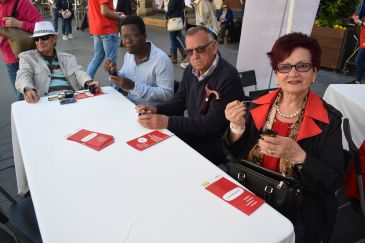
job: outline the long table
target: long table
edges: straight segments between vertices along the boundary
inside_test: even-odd
[[[353,140],[357,147],[360,147],[365,138],[365,85],[359,84],[330,84],[326,90],[323,98],[326,102],[332,105],[341,112],[344,118],[348,118],[350,124],[351,132]],[[343,134],[343,140],[344,148],[348,148],[347,142]]]
[[[62,106],[56,101],[50,102],[44,97],[36,105],[18,101],[12,105],[12,124],[14,153],[19,192],[23,193],[30,189],[43,242],[49,243],[66,242],[70,243],[131,242],[141,243],[202,242],[218,243],[227,242],[294,242],[293,226],[287,219],[265,203],[249,216],[242,213],[206,190],[202,184],[219,174],[234,182],[234,180],[178,138],[173,136],[141,152],[129,146],[126,142],[151,131],[141,127],[137,122],[137,115],[131,102],[111,88],[102,88],[107,94],[78,101],[77,103]],[[67,141],[66,135],[78,128],[82,128],[114,135],[115,143],[98,152],[75,142]]]

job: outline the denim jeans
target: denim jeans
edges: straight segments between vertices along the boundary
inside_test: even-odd
[[[360,48],[356,58],[355,61],[356,66],[357,64],[357,73],[356,80],[360,82],[361,82],[364,76],[365,72],[365,48]]]
[[[15,91],[17,100],[19,101],[24,100],[24,96],[16,90],[15,86],[16,76],[17,72],[19,68],[19,63],[14,63],[12,64],[6,64],[7,69],[10,80]]]
[[[115,34],[101,35],[95,35],[93,36],[94,40],[94,56],[89,65],[87,69],[87,71],[88,75],[92,78],[94,78],[96,72],[99,67],[103,61],[105,57],[113,62],[116,62],[117,58],[118,48],[120,40],[119,35],[119,33],[113,33]]]
[[[52,8],[52,19],[53,25],[54,27],[56,32],[58,32],[58,23],[59,13],[59,9],[55,8]]]
[[[175,56],[177,56],[177,48],[181,48],[185,49],[185,38],[181,32],[182,31],[172,31],[168,33],[170,34],[171,49],[171,54]]]
[[[62,18],[62,33],[65,35],[72,34],[72,18],[70,18],[66,19]]]

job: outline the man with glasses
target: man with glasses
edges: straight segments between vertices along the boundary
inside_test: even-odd
[[[124,57],[124,62],[122,67],[119,72],[116,72],[116,64],[108,59],[104,64],[104,69],[110,73],[110,78],[116,87],[121,89],[122,92],[127,92],[127,97],[136,104],[147,103],[153,105],[164,104],[173,96],[174,78],[173,67],[171,61],[165,53],[147,40],[145,24],[141,18],[137,16],[126,16],[121,23],[121,34],[123,45],[127,52]]]
[[[35,24],[35,28],[32,37],[35,42],[37,49],[24,52],[19,55],[20,60],[15,85],[18,91],[24,95],[27,102],[30,103],[36,103],[41,96],[52,95],[64,91],[71,90],[75,91],[90,85],[95,85],[98,91],[100,90],[98,81],[93,81],[77,62],[76,57],[70,54],[56,51],[55,47],[57,42],[57,34],[51,22],[47,21],[43,21]]]
[[[217,43],[211,31],[205,27],[199,26],[188,30],[186,34],[186,52],[188,55],[191,63],[184,72],[179,89],[172,99],[166,104],[160,105],[155,107],[147,105],[140,105],[136,107],[137,112],[141,114],[138,119],[139,123],[144,127],[151,129],[162,129],[167,128],[178,136],[212,162],[216,164],[220,164],[225,162],[225,154],[223,150],[221,138],[228,125],[228,121],[224,118],[224,110],[226,105],[233,100],[241,100],[245,97],[240,82],[239,75],[235,67],[234,67],[217,54]],[[187,116],[180,115],[187,109]]]

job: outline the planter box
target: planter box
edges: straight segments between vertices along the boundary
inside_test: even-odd
[[[351,50],[353,50],[356,44],[353,40],[353,35],[356,29],[351,29],[343,30],[326,27],[322,27],[314,26],[312,32],[311,36],[317,39],[320,45],[322,50],[321,63],[321,67],[327,68],[338,71],[342,69],[346,59],[350,54]]]

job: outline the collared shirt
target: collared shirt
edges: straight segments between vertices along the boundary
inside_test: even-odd
[[[156,105],[165,103],[173,96],[174,76],[173,67],[171,61],[166,54],[152,43],[149,43],[151,47],[149,55],[139,64],[136,63],[134,54],[126,53],[124,57],[124,63],[122,67],[118,72],[118,76],[125,77],[135,82],[135,86],[133,90],[129,90],[127,96],[134,104],[145,104]]]
[[[192,73],[196,76],[199,82],[203,80],[211,74],[212,74],[216,67],[217,67],[219,60],[219,56],[217,53],[216,56],[211,66],[200,76],[199,76],[197,71],[194,69],[192,69]]]

